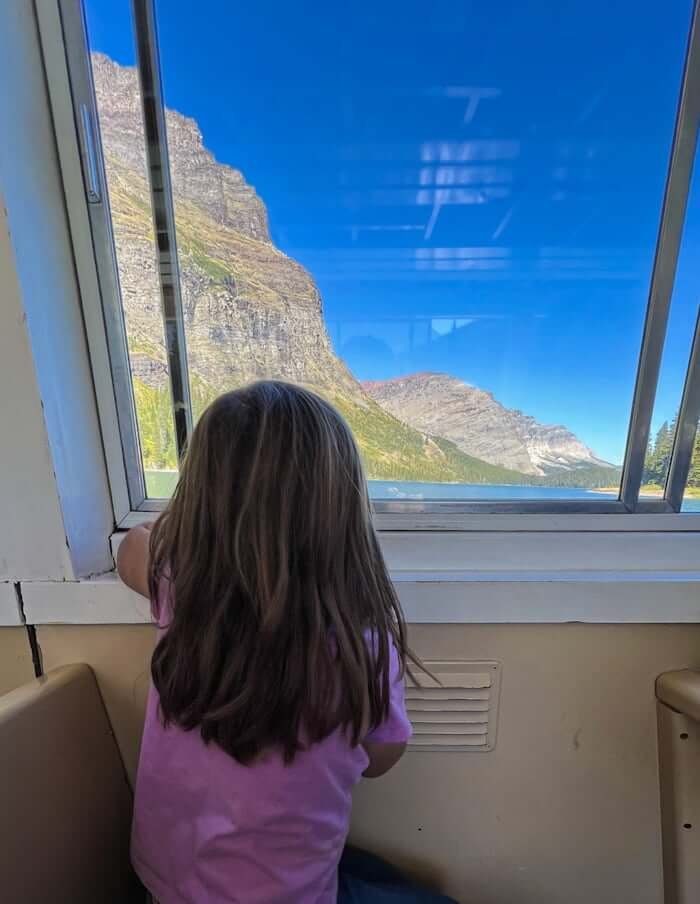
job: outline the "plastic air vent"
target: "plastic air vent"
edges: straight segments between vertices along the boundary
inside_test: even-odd
[[[449,662],[425,662],[440,684],[423,674],[419,675],[420,687],[407,680],[406,699],[408,713],[413,725],[414,735],[408,746],[415,750],[440,751],[489,751],[495,746],[501,669],[499,663],[491,661]]]

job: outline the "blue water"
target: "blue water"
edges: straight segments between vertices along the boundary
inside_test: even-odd
[[[616,499],[617,493],[603,493],[585,489],[571,488],[554,488],[530,486],[432,483],[379,480],[369,480],[370,492],[373,499],[380,500],[419,500],[423,501],[440,500],[514,500],[587,499],[591,500]]]
[[[379,480],[369,480],[372,499],[390,501],[414,500],[421,501],[458,500],[529,500],[582,499],[599,501],[618,498],[616,493],[603,493],[585,489],[498,485],[431,483]],[[177,471],[145,471],[148,495],[151,499],[171,496],[177,480]],[[700,498],[684,500],[682,511],[700,513]]]
[[[370,480],[370,493],[374,500],[395,501],[413,500],[424,501],[451,500],[488,501],[581,499],[598,501],[616,499],[617,493],[604,493],[582,488],[569,488],[530,486],[454,484],[380,480]],[[682,512],[700,512],[700,499],[685,499]]]

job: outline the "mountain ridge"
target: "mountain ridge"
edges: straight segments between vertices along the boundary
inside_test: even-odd
[[[505,407],[489,392],[476,387],[448,374],[431,371],[422,371],[382,381],[363,381],[363,388],[387,410],[415,429],[438,434],[453,442],[465,453],[497,465],[513,469],[532,476],[544,477],[558,471],[569,471],[581,468],[615,467],[600,458],[565,426],[544,424],[518,410]]]

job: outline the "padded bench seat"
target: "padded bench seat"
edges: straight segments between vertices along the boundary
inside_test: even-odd
[[[0,702],[0,900],[12,904],[120,904],[144,901],[144,894],[129,864],[129,843],[132,795],[92,669],[85,664],[64,666],[1,697]]]

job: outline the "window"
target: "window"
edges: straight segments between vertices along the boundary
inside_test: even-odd
[[[699,68],[691,1],[639,12],[630,0],[612,9],[598,0],[585,11],[567,6],[552,20],[550,4],[436,5],[362,3],[351,11],[318,3],[306,16],[286,4],[174,4],[135,0],[133,6],[86,0],[82,28],[76,0],[60,0],[76,121],[81,147],[132,509],[157,506],[177,482],[177,463],[193,423],[216,394],[257,378],[281,378],[309,385],[333,402],[347,418],[361,447],[377,510],[626,512],[679,510],[667,464],[674,455],[675,484],[700,468],[688,453],[697,416],[694,367],[687,367],[697,307],[692,194],[674,296],[670,305],[698,119]],[[670,328],[661,367],[669,305]]]
[[[170,381],[159,276],[160,257],[156,239],[149,181],[149,167],[144,126],[142,90],[134,67],[124,67],[102,52],[93,51],[89,57],[102,149],[102,167],[106,185],[132,386],[133,400],[146,492],[149,496],[166,495],[159,487],[161,469],[173,468],[178,456]],[[88,33],[99,42],[110,33],[129,39],[134,31],[129,4],[110,4],[106,17],[98,4],[86,3]]]

